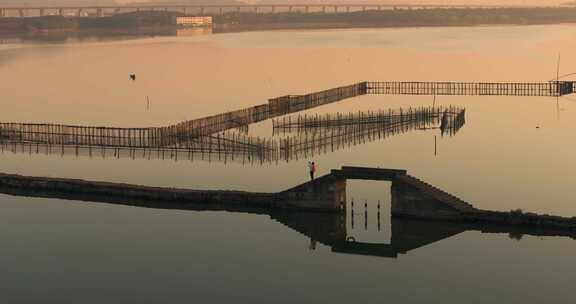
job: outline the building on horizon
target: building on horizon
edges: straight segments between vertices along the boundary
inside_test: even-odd
[[[211,27],[213,23],[213,18],[210,16],[176,16],[175,19],[176,25],[184,27]]]

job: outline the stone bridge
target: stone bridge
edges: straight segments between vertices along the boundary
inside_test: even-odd
[[[503,212],[477,209],[468,203],[427,183],[407,174],[406,170],[353,167],[345,167],[333,170],[328,174],[311,181],[278,193],[258,193],[241,191],[197,190],[153,187],[127,184],[44,177],[34,177],[0,173],[0,193],[23,196],[56,198],[80,201],[103,202],[144,207],[204,210],[248,211],[259,213],[296,212],[334,214],[345,215],[346,201],[346,185],[348,179],[391,181],[391,218],[398,218],[458,223],[470,225],[486,225],[510,227],[527,227],[551,230],[564,235],[576,235],[576,217],[565,217],[527,213],[520,211]],[[345,244],[340,244],[338,248],[346,249]]]
[[[452,219],[460,217],[461,213],[478,211],[473,206],[454,196],[433,186],[407,174],[407,170],[352,167],[345,166],[337,170],[332,170],[329,174],[277,194],[276,204],[288,208],[333,211],[343,211],[346,207],[346,183],[347,179],[390,181],[392,185],[391,190],[391,216],[402,217],[437,219]]]

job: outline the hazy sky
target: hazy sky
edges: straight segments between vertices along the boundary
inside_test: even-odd
[[[251,0],[254,2],[261,2],[259,1],[284,3],[292,1],[295,2],[315,2],[336,3],[340,2],[351,3],[399,3],[422,4],[432,3],[437,4],[470,4],[511,5],[553,5],[566,2],[569,0],[498,0]]]
[[[555,5],[572,1],[573,0],[235,0],[238,1],[252,3],[264,2],[269,3],[392,3],[429,4],[480,4],[495,5],[499,4],[504,5]],[[91,2],[97,3],[100,2],[102,3],[112,1],[110,0],[0,0],[0,3],[43,3],[73,2],[75,1],[84,3]],[[189,3],[209,3],[214,2],[209,0],[114,0],[119,3],[152,2]]]
[[[403,3],[426,4],[432,3],[437,4],[486,4],[495,5],[499,4],[506,5],[556,5],[562,3],[569,2],[569,0],[505,0],[507,1],[499,0],[264,0],[268,2],[286,3],[293,2],[313,2],[336,3],[340,2],[353,3]],[[177,2],[184,3],[188,1],[184,0],[148,0],[148,2],[160,1],[167,2]],[[143,2],[147,0],[115,0],[118,2],[124,3],[137,2]],[[238,0],[245,2],[254,3],[261,2],[261,0]]]

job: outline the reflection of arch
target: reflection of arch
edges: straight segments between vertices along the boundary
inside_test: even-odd
[[[461,224],[397,219],[392,219],[391,244],[369,243],[359,242],[352,236],[347,236],[346,227],[340,223],[345,222],[346,214],[306,213],[284,212],[271,214],[271,218],[327,246],[332,247],[332,252],[387,257],[394,257],[427,245],[463,232],[465,229]]]
[[[547,236],[568,236],[572,238],[576,238],[576,232],[564,230],[535,228],[522,226],[474,223],[448,222],[413,220],[398,218],[393,218],[391,222],[391,239],[389,244],[381,243],[370,243],[358,242],[351,236],[346,236],[346,229],[344,225],[339,224],[346,220],[344,214],[303,213],[294,212],[272,213],[271,218],[331,248],[333,252],[338,253],[395,258],[401,255],[440,241],[469,230],[485,233],[505,233],[517,240],[522,235]]]
[[[474,230],[486,233],[506,233],[518,239],[520,235],[551,236],[568,236],[576,239],[576,231],[567,229],[506,225],[475,222],[468,223],[460,222],[447,222],[403,219],[393,215],[391,226],[391,240],[389,244],[359,242],[352,236],[348,236],[345,224],[347,213],[335,213],[307,212],[259,207],[254,205],[213,203],[209,204],[200,202],[182,201],[141,200],[122,197],[111,197],[104,194],[93,194],[65,193],[53,191],[28,190],[0,187],[0,192],[12,195],[38,197],[46,197],[80,201],[94,202],[162,209],[172,209],[196,211],[223,211],[267,215],[272,219],[304,235],[312,240],[330,247],[333,252],[340,253],[366,255],[384,257],[395,257],[439,241],[468,230]],[[423,204],[432,199],[420,191],[409,192],[413,200],[417,200]]]

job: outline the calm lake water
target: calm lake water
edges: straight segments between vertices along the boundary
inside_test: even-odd
[[[393,221],[389,217],[389,183],[350,182],[348,196],[369,204],[366,227],[361,207],[354,221],[330,216],[234,213],[162,210],[48,199],[0,196],[0,223],[1,257],[0,298],[3,303],[34,302],[179,302],[222,303],[230,302],[285,303],[302,302],[363,303],[387,300],[396,303],[485,303],[491,301],[513,303],[567,302],[573,297],[569,287],[576,277],[573,264],[576,242],[568,238],[507,235],[440,225]],[[276,31],[115,40],[89,40],[60,43],[10,42],[0,45],[0,80],[2,92],[0,122],[41,122],[128,127],[159,126],[267,102],[267,98],[311,92],[362,81],[547,81],[556,77],[557,54],[561,54],[560,74],[576,73],[576,25],[539,26]],[[506,211],[514,209],[576,217],[573,174],[576,170],[576,95],[560,98],[438,96],[435,104],[466,107],[466,124],[454,137],[441,137],[438,130],[415,131],[299,160],[259,165],[203,160],[156,160],[28,154],[3,151],[0,155],[1,172],[202,189],[226,189],[271,192],[286,189],[307,180],[306,161],[314,159],[319,165],[321,175],[344,165],[400,168],[479,207]],[[431,96],[382,96],[359,97],[311,110],[307,114],[383,110],[433,105]],[[344,253],[331,240],[343,233],[362,242],[394,244],[395,238],[427,241],[396,258]],[[251,136],[272,137],[271,122],[250,126]],[[345,221],[344,228],[326,233],[321,230],[338,221]],[[376,201],[382,201],[381,230],[377,226]],[[134,83],[127,78],[130,73],[138,75]],[[439,140],[434,154],[434,136]]]

